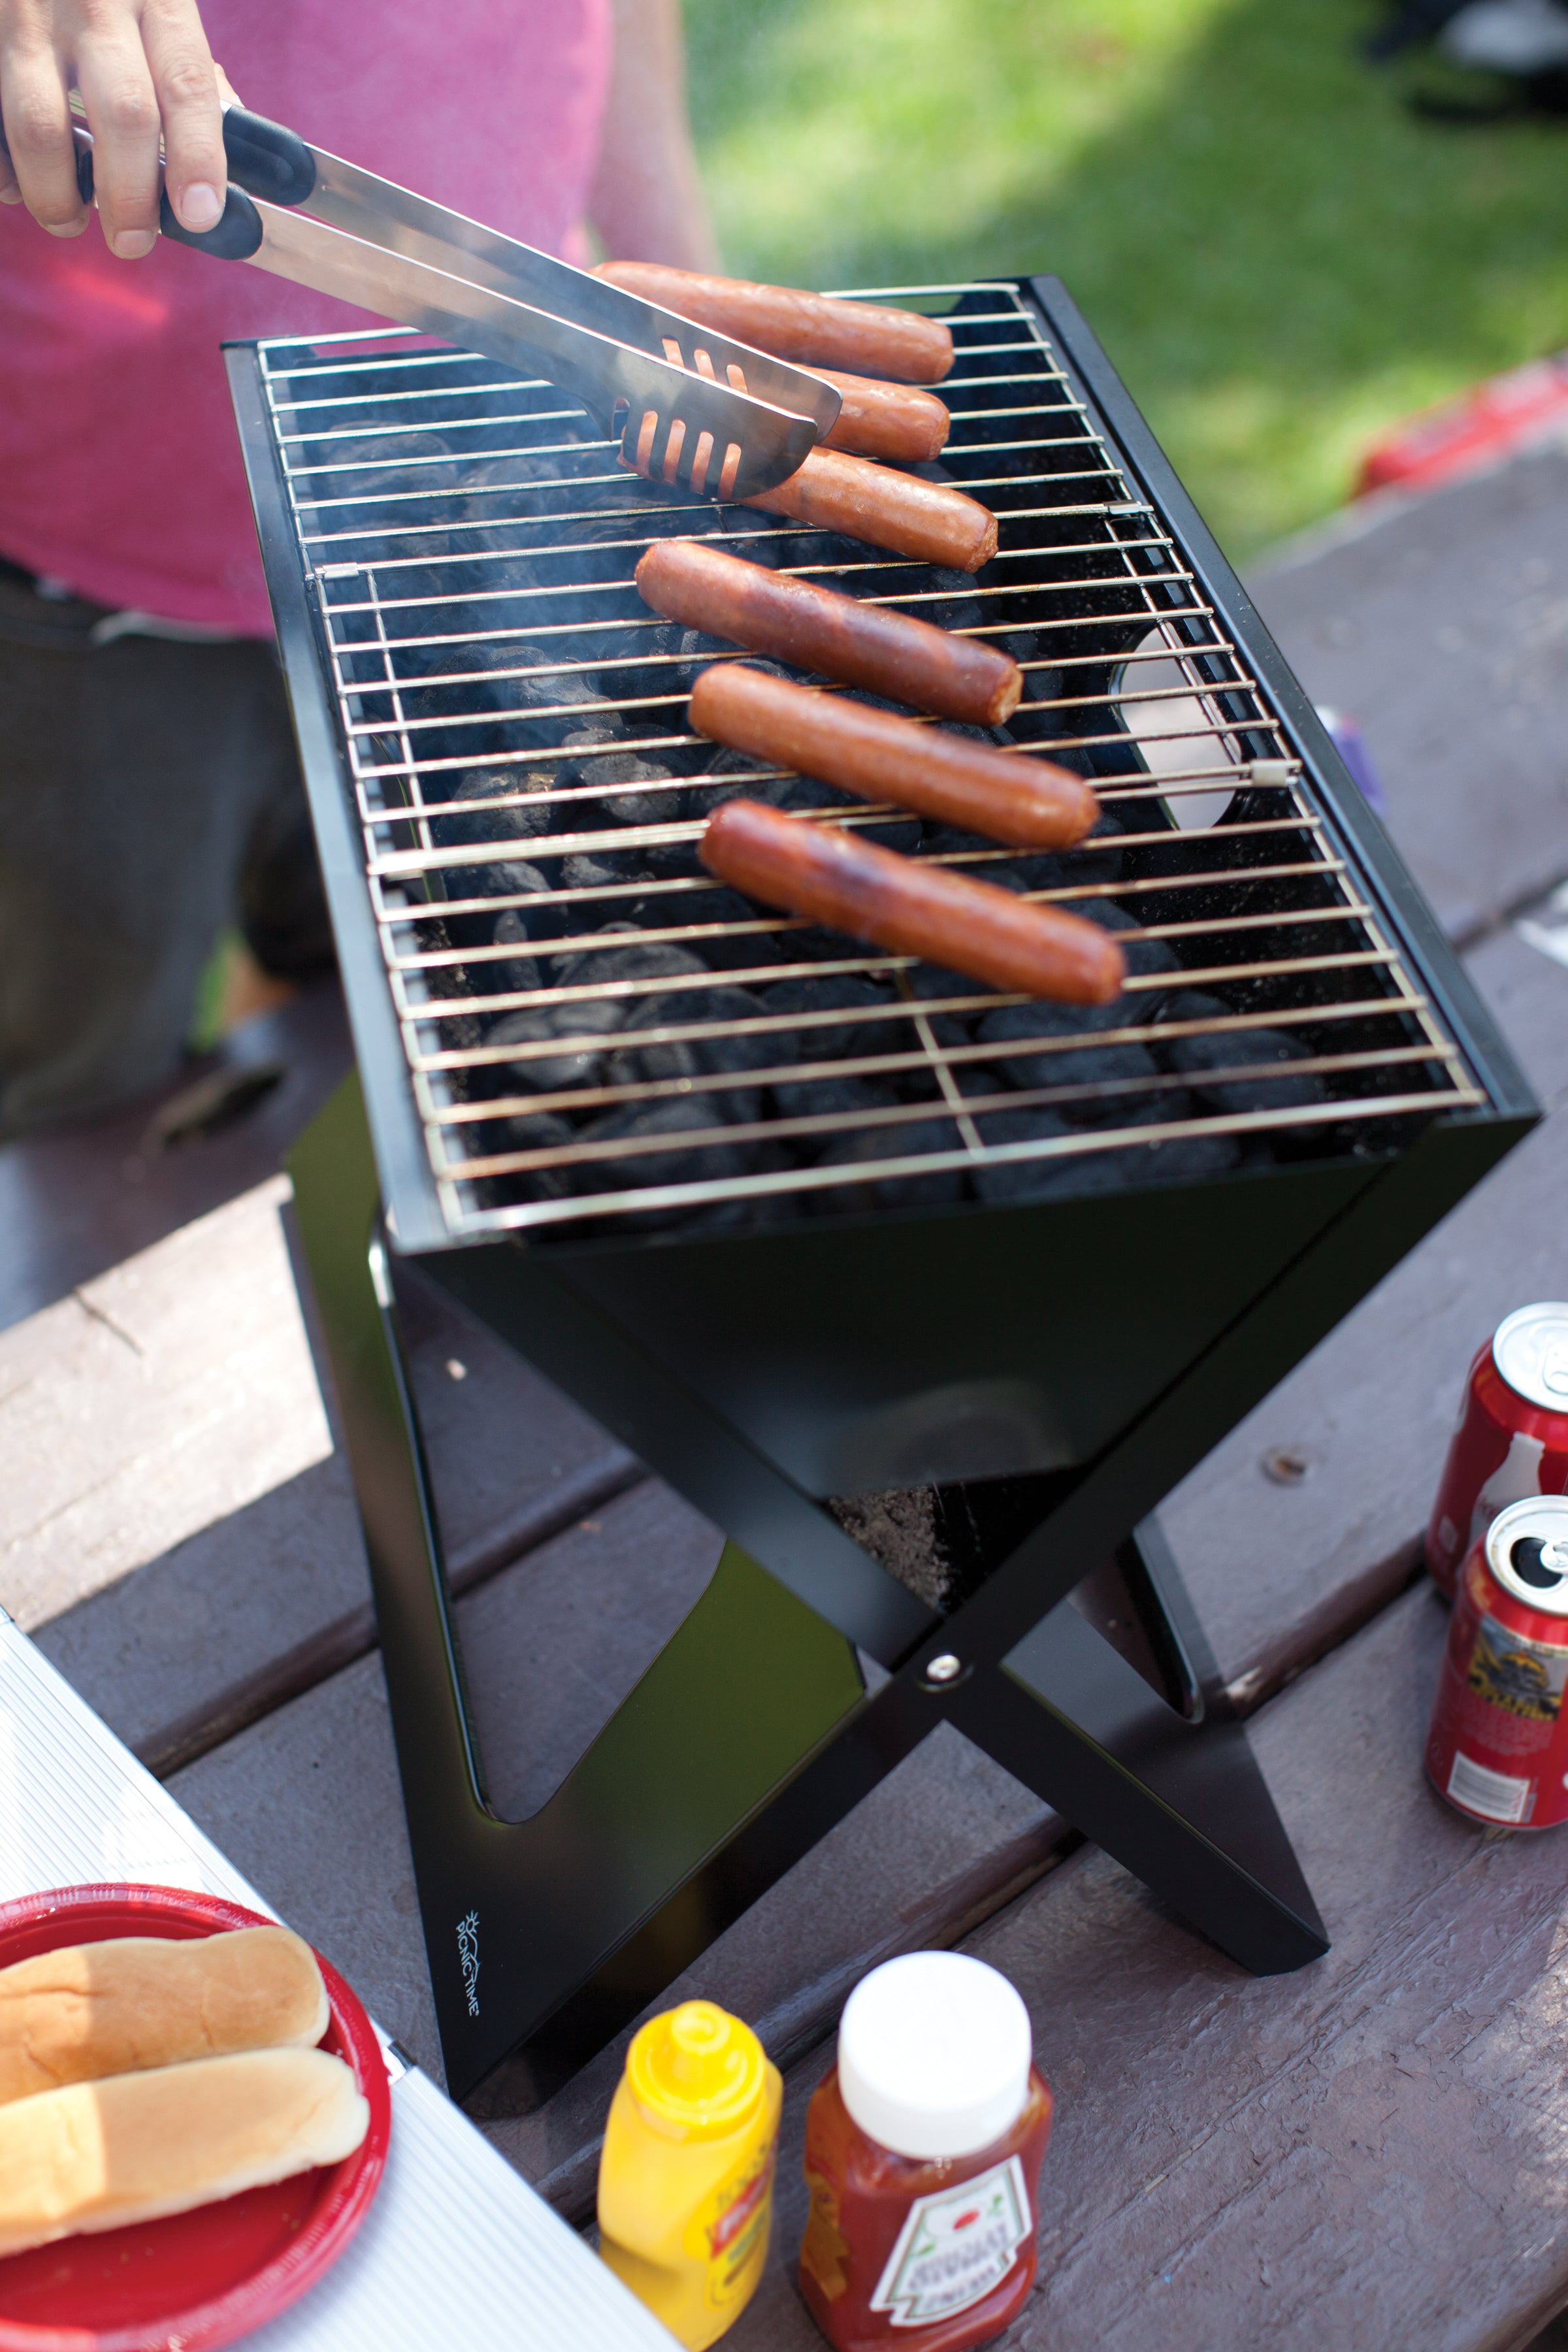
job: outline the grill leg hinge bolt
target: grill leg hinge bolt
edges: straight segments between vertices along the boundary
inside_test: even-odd
[[[921,1673],[922,1686],[931,1689],[950,1688],[966,1675],[968,1670],[957,1655],[951,1653],[942,1653],[928,1661]]]

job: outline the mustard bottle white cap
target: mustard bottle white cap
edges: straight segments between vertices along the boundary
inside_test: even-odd
[[[1025,2003],[1008,1980],[986,1964],[960,1954],[932,1950],[901,1957],[875,1969],[853,1991],[842,2015],[837,2045],[838,2087],[850,2117],[871,2139],[900,2155],[931,2159],[961,2157],[982,2149],[1009,2129],[1026,2103],[1032,2054],[1032,2032]]]

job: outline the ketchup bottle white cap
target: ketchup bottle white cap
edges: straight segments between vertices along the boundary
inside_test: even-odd
[[[842,2015],[837,2045],[838,2086],[850,2118],[870,2138],[897,2154],[930,2159],[958,2158],[982,2149],[1011,2128],[1027,2101],[1032,2055],[1032,2032],[1025,2003],[1008,1979],[984,1963],[959,1954],[930,1950],[896,1958],[871,1971],[853,1991]]]

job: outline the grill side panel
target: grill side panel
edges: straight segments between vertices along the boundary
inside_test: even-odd
[[[224,353],[279,641],[279,656],[301,763],[374,1146],[390,1222],[402,1246],[413,1251],[444,1244],[450,1238],[440,1207],[423,1134],[408,1087],[403,1040],[385,983],[384,959],[365,885],[363,844],[317,621],[298,558],[296,535],[268,424],[258,353],[254,344],[226,345]]]
[[[1367,1165],[1277,1171],[1247,1181],[1157,1189],[1129,1220],[1126,1201],[1108,1195],[970,1214],[961,1210],[691,1244],[680,1242],[551,1253],[563,1278],[806,1491],[819,1497],[1079,1467],[1098,1455],[1340,1216],[1377,1172]]]

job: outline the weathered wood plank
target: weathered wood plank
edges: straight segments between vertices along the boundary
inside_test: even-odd
[[[1334,2347],[1334,2352],[1514,2352],[1568,2296],[1561,2151],[1568,2127],[1568,2026],[1561,1975],[1568,1923],[1561,1840],[1479,1831],[1431,1794],[1420,1768],[1423,1732],[1447,1617],[1436,1596],[1417,1591],[1262,1713],[1251,1737],[1335,1940],[1326,1959],[1292,1976],[1254,1980],[1177,1925],[1114,1863],[1086,1848],[965,1944],[1017,1982],[1034,2015],[1038,2059],[1060,2102],[1042,2187],[1042,2284],[1003,2344],[1022,2352],[1105,2352],[1105,2347]],[[798,2174],[805,2101],[823,2067],[820,2053],[791,2075],[786,2104],[777,2240],[768,2283],[730,2339],[739,2352],[804,2352],[819,2342],[790,2282],[805,2204]]]
[[[367,1651],[374,1638],[363,1547],[345,1462],[334,1447],[280,1222],[289,1188],[281,1175],[166,1239],[0,1337],[0,1443],[8,1468],[0,1510],[0,1601],[144,1761],[167,1770]],[[631,1457],[498,1340],[428,1285],[408,1285],[410,1366],[440,1485],[443,1528],[455,1583],[462,1591],[641,1475]]]
[[[9,1466],[0,1506],[0,1601],[26,1632],[324,1462],[332,1450],[278,1219],[288,1181],[279,1176],[77,1289],[70,1297],[0,1337],[0,1446]]]
[[[1554,446],[1392,510],[1384,506],[1345,518],[1261,570],[1250,584],[1263,615],[1311,695],[1358,716],[1388,799],[1391,832],[1447,930],[1467,939],[1568,869],[1568,634],[1562,625],[1568,578],[1568,453]]]
[[[1161,1518],[1239,1704],[1252,1706],[1393,1598],[1412,1573],[1471,1355],[1506,1312],[1536,1297],[1568,1297],[1568,1238],[1563,1232],[1562,1164],[1568,1134],[1568,1111],[1562,1108],[1493,1172],[1178,1488]],[[1468,964],[1547,1104],[1568,1104],[1568,972],[1504,931],[1472,953]],[[1264,1465],[1279,1454],[1306,1466],[1299,1485],[1279,1485]]]
[[[379,1656],[370,1655],[279,1709],[171,1779],[172,1790],[245,1873],[341,1965],[381,2020],[439,2080],[439,2061]],[[501,1804],[535,1804],[628,1688],[700,1591],[719,1557],[720,1535],[665,1488],[647,1480],[458,1605],[458,1627],[474,1687],[486,1765]]]

